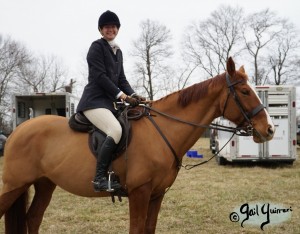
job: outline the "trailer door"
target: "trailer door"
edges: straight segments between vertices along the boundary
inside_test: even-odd
[[[270,158],[278,158],[289,157],[289,128],[288,119],[273,119],[273,122],[276,128],[275,134],[272,140],[263,144],[268,144],[267,148],[269,152],[267,152]]]
[[[270,141],[265,143],[267,146],[269,157],[273,159],[290,159],[294,157],[293,146],[293,132],[296,126],[295,121],[295,109],[293,100],[295,100],[294,95],[294,88],[285,87],[281,89],[277,88],[273,88],[276,90],[270,90],[268,94],[269,109],[268,110],[271,117],[276,128],[274,138]]]

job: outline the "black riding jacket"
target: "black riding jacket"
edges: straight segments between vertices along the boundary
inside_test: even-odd
[[[124,74],[123,61],[122,51],[118,49],[115,56],[111,47],[107,41],[103,38],[93,42],[91,45],[87,55],[87,60],[89,72],[88,83],[85,87],[77,108],[77,112],[98,108],[106,108],[110,110],[114,113],[116,113],[112,102],[117,101],[116,97],[120,91],[123,91],[125,94],[130,95],[134,93],[134,91],[131,87]]]

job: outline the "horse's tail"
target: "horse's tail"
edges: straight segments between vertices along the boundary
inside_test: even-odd
[[[6,211],[5,216],[5,233],[8,234],[27,234],[26,216],[28,201],[28,190],[25,191],[25,192],[21,194],[8,210]]]

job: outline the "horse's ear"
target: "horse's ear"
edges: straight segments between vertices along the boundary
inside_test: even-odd
[[[245,74],[245,71],[244,66],[241,66],[239,69],[240,72]]]
[[[235,64],[232,58],[233,57],[229,57],[227,61],[227,71],[230,76],[233,76],[236,70],[235,69]]]

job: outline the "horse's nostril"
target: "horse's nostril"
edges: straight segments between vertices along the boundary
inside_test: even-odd
[[[268,135],[271,136],[274,134],[274,131],[272,126],[269,126],[268,129]]]

